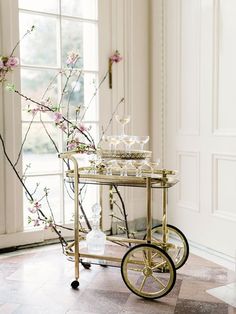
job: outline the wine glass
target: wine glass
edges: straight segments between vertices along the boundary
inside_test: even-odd
[[[149,140],[149,136],[136,136],[136,141],[139,145],[140,143],[140,149],[143,150],[144,148],[144,144],[146,144]]]
[[[120,172],[120,176],[127,176],[127,161],[122,159],[118,159],[120,160],[117,160],[117,163],[121,170]]]
[[[115,151],[117,146],[120,142],[120,136],[110,135],[108,136],[106,136],[106,140],[109,144],[109,150],[112,150],[113,146]]]
[[[144,162],[141,158],[140,160],[136,159],[138,160],[133,160],[132,163],[133,165],[136,169],[136,177],[142,177],[142,168],[144,164]]]
[[[124,116],[115,115],[115,119],[116,119],[118,123],[120,123],[122,127],[122,131],[121,134],[124,135],[125,135],[125,125],[129,123],[130,121],[130,115],[122,115]]]
[[[151,175],[154,175],[155,169],[159,166],[160,162],[160,158],[159,158],[154,161],[149,162],[148,164],[151,169]]]
[[[125,142],[126,150],[126,151],[130,152],[131,148],[131,146],[135,143],[136,139],[136,136],[132,136],[124,135],[126,136],[122,136],[122,140],[124,144]]]
[[[112,175],[112,171],[114,163],[114,160],[107,160],[106,162],[105,160],[106,171],[106,175]]]

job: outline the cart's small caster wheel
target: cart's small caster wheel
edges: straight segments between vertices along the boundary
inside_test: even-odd
[[[106,264],[100,264],[101,267],[106,268],[109,266]]]
[[[166,252],[160,248],[155,245],[149,244],[141,244],[135,246],[128,251],[127,251],[122,260],[121,267],[121,271],[122,277],[126,285],[132,292],[141,297],[149,299],[153,299],[162,297],[169,293],[173,287],[175,283],[176,279],[176,272],[175,267],[173,262]],[[163,267],[167,268],[169,272],[163,272]]]
[[[87,262],[83,262],[81,261],[82,266],[86,269],[90,269],[91,268],[91,264]]]
[[[189,247],[188,242],[184,234],[176,227],[172,225],[167,224],[167,233],[166,235],[167,239],[167,243],[165,247],[163,244],[163,229],[162,225],[155,226],[152,230],[152,244],[154,244],[163,249],[171,258],[175,265],[175,268],[178,269],[184,265],[188,258],[189,254]],[[146,238],[146,234],[144,238],[145,240]]]
[[[71,283],[71,287],[74,289],[77,289],[79,286],[79,281],[75,280]]]

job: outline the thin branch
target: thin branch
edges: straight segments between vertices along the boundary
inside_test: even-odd
[[[16,167],[18,163],[22,153],[23,147],[26,141],[28,134],[30,130],[35,117],[35,116],[34,114],[29,124],[23,140],[19,151],[18,156],[15,163],[14,162],[14,167]]]
[[[109,71],[107,71],[105,75],[101,81],[98,86],[95,90],[95,91],[88,104],[86,107],[86,108],[81,119],[82,121],[90,105],[97,94],[98,91],[101,86],[106,79],[108,75]]]
[[[59,150],[55,142],[48,131],[45,124],[40,116],[40,121],[42,124],[45,131],[47,135],[51,141],[54,147],[57,152],[58,154],[59,152]]]
[[[2,146],[4,154],[7,160],[15,173],[17,177],[21,183],[27,194],[32,202],[34,201],[34,200],[31,194],[28,189],[25,185],[19,174],[14,166],[14,165],[10,159],[6,151],[5,144],[2,136],[0,133],[0,139]]]
[[[39,103],[41,102],[36,101],[31,98],[24,95],[20,92],[18,90],[14,90],[14,92],[23,98],[27,101],[29,101],[37,105],[46,109],[51,112],[54,112],[54,110],[48,106],[44,104]],[[80,133],[84,135],[87,140],[93,145],[95,145],[94,144],[84,132],[79,128],[75,125],[69,120],[63,116],[62,117],[63,121],[61,122],[66,122],[70,125],[75,129],[79,131]]]
[[[106,127],[102,132],[101,136],[97,145],[97,148],[102,140],[104,134],[106,133],[112,122],[115,114],[117,111],[119,106],[123,101],[124,103],[124,97],[123,97],[116,106],[108,123]]]

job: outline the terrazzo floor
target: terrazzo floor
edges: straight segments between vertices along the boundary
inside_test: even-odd
[[[17,251],[18,252],[0,254],[0,314],[42,314],[66,314],[117,314],[138,314],[142,313],[149,314],[169,314],[173,313],[178,314],[206,313],[219,314],[236,314],[236,309],[205,291],[236,282],[236,277],[234,273],[218,265],[191,254],[186,264],[177,271],[177,280],[174,288],[167,296],[157,300],[144,300],[131,293],[122,280],[119,268],[110,267],[104,268],[93,264],[89,271],[81,267],[80,285],[79,290],[71,289],[70,284],[74,276],[74,265],[63,256],[59,245],[51,245],[46,247]]]

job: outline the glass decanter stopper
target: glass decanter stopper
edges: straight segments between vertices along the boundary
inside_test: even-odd
[[[88,251],[88,253],[101,255],[104,254],[105,247],[106,235],[101,231],[100,226],[100,220],[101,214],[100,216],[101,209],[100,205],[96,203],[92,207],[92,230],[87,234],[86,239]]]

